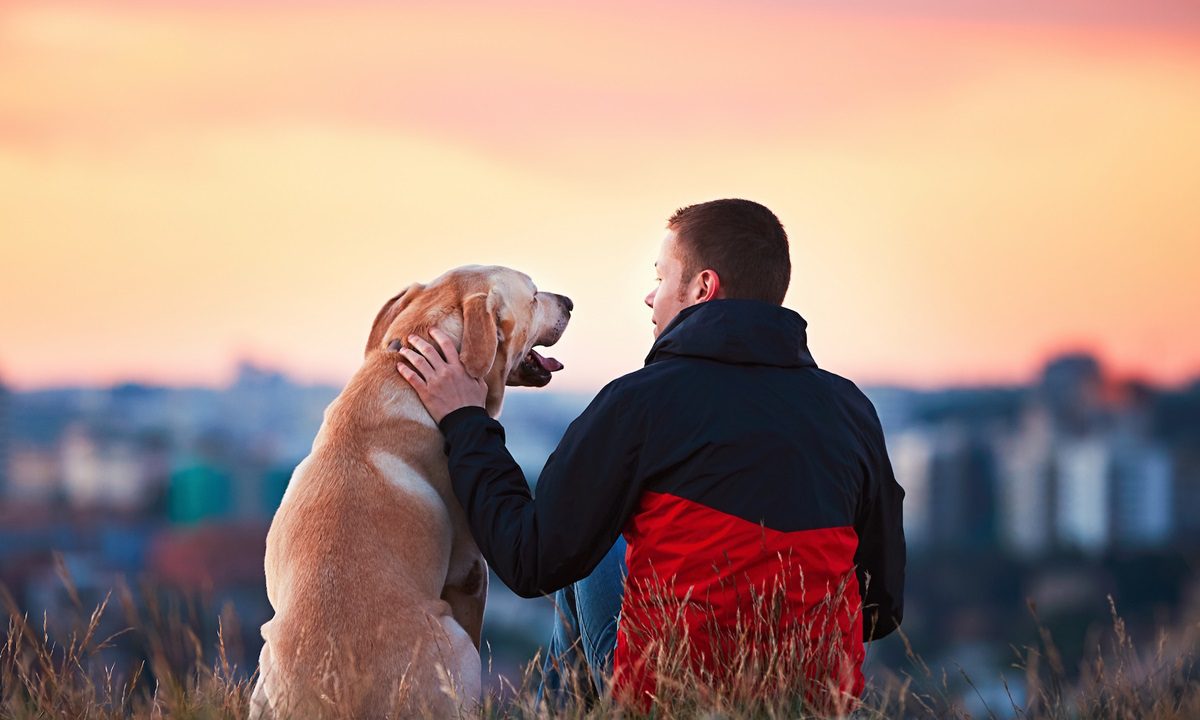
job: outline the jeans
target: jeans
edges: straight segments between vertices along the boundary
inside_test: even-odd
[[[628,571],[625,564],[626,542],[621,535],[589,576],[556,592],[554,598],[556,607],[550,643],[543,666],[543,678],[536,694],[539,706],[544,697],[558,705],[577,693],[589,698],[599,697],[605,690],[605,681],[611,673],[624,583]]]

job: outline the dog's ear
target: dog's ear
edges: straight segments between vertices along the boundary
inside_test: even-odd
[[[495,362],[499,345],[496,322],[496,311],[493,293],[476,293],[465,298],[463,302],[463,332],[460,359],[468,374],[476,378],[484,378]]]
[[[411,302],[417,291],[423,286],[419,283],[414,283],[387,301],[378,312],[373,322],[364,353],[368,353],[373,349],[378,348],[383,339],[384,334],[400,311]]]

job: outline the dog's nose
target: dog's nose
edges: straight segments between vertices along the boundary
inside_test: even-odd
[[[564,295],[558,295],[560,300],[566,308],[567,312],[571,312],[574,306],[572,300],[568,297]]]

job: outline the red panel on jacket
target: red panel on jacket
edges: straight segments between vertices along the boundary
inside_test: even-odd
[[[626,528],[628,574],[614,659],[614,693],[645,706],[655,688],[655,667],[688,662],[695,669],[713,672],[718,679],[745,681],[751,673],[738,672],[738,651],[763,660],[792,637],[792,673],[783,672],[781,682],[795,687],[802,672],[810,682],[832,689],[829,693],[809,687],[808,698],[820,706],[843,705],[860,695],[863,690],[861,596],[852,564],[858,540],[852,527],[780,532],[669,494],[645,492]],[[678,654],[674,663],[663,655]]]

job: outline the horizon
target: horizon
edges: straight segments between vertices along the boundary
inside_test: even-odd
[[[225,375],[216,381],[160,381],[152,378],[118,375],[109,380],[56,382],[32,385],[14,383],[3,372],[3,363],[0,357],[0,388],[17,393],[29,393],[80,390],[102,391],[130,385],[156,389],[193,389],[226,390],[234,387],[243,368],[269,374],[278,374],[291,384],[303,387],[343,388],[351,376],[340,381],[328,378],[302,376],[285,367],[259,362],[249,357],[233,358]],[[1158,382],[1141,375],[1116,373],[1103,357],[1085,348],[1068,348],[1060,352],[1048,355],[1023,379],[1004,381],[948,382],[925,384],[886,380],[880,381],[848,378],[861,388],[877,390],[896,390],[920,392],[1027,388],[1038,384],[1047,365],[1061,358],[1081,355],[1093,357],[1099,364],[1105,386],[1111,387],[1135,383],[1145,384],[1156,390],[1170,392],[1186,392],[1200,385],[1200,371],[1175,383]],[[507,395],[536,395],[542,393],[565,395],[594,395],[604,383],[592,387],[561,383],[556,372],[554,382],[543,388],[508,387]]]

